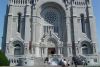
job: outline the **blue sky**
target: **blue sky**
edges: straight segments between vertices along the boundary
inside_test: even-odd
[[[99,50],[100,53],[100,0],[93,0],[93,2],[94,14],[96,18],[96,27],[97,35],[97,39],[99,47],[98,46]]]
[[[6,12],[6,8],[7,0],[0,0],[0,46],[2,41],[3,28],[4,20],[4,16]]]
[[[94,14],[96,18],[97,32],[97,38],[99,46],[100,49],[100,34],[99,36],[100,32],[100,21],[99,23],[100,19],[100,0],[93,0]],[[6,12],[6,8],[7,2],[9,0],[0,0],[0,46],[1,44],[1,43],[3,31],[4,17]],[[99,51],[100,53],[100,50]]]

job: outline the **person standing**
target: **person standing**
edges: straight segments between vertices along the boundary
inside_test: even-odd
[[[44,61],[44,63],[48,63],[49,59],[47,56]]]
[[[62,61],[63,63],[62,67],[66,67],[67,66],[67,62],[66,59],[64,59]]]
[[[67,64],[69,67],[71,63],[70,60],[68,60]]]

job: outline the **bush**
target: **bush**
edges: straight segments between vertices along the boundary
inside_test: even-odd
[[[3,54],[1,50],[0,51],[0,66],[9,66],[9,62],[6,56]]]

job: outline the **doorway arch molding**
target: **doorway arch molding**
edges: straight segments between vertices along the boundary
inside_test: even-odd
[[[86,41],[82,41],[81,44],[81,46],[82,54],[85,55],[93,54],[93,44],[90,42]]]

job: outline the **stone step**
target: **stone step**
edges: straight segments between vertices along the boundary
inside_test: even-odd
[[[46,58],[40,58],[42,57],[38,58],[34,58],[34,64],[37,65],[44,65],[44,59]],[[69,57],[64,57],[62,58],[67,60],[66,61],[70,60],[71,62],[71,58]]]
[[[35,58],[34,60],[34,64],[37,65],[44,65],[44,59],[42,58]]]

